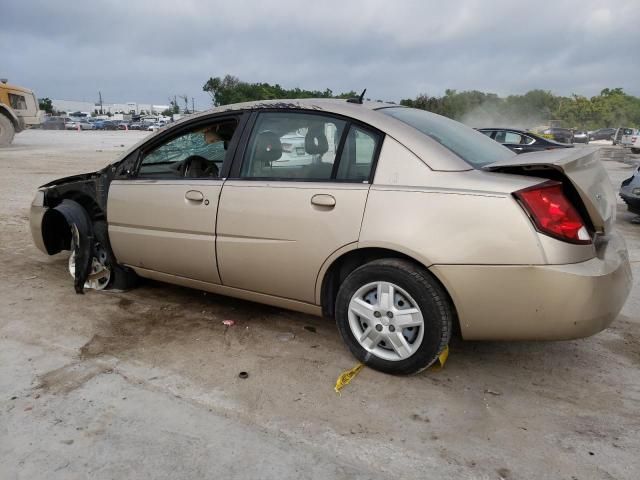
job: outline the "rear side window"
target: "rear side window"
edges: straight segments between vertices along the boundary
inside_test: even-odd
[[[310,180],[326,181],[331,178],[340,142],[346,126],[345,121],[331,117],[292,112],[282,113],[266,113],[260,114],[253,130],[241,172],[242,178],[262,178]]]
[[[377,110],[380,112],[395,118],[409,125],[428,136],[450,150],[472,166],[476,168],[515,156],[516,154],[484,134],[453,120],[427,111],[403,107],[390,107]]]
[[[360,183],[369,181],[382,138],[380,133],[366,127],[331,116],[298,112],[270,112],[259,114],[248,143],[240,173],[241,178],[250,179],[269,179],[297,181],[331,181]]]
[[[340,161],[336,178],[339,180],[346,180],[356,182],[364,182],[369,179],[376,153],[376,149],[379,141],[378,135],[364,130],[353,125],[350,129],[345,142]]]

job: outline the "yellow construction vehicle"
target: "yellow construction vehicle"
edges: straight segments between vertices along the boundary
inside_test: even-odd
[[[0,147],[9,145],[13,140],[15,133],[18,133],[27,128],[41,124],[42,113],[39,109],[37,98],[32,90],[17,86],[8,84],[6,79],[0,79]]]

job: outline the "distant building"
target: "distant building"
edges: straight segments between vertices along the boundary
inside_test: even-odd
[[[146,104],[134,102],[120,103],[111,104],[103,103],[102,108],[103,114],[112,113],[110,114],[121,113],[132,113],[139,114],[142,112],[153,114],[159,114],[170,108],[170,105],[166,105]],[[91,102],[76,101],[68,100],[56,100],[52,100],[53,110],[61,112],[81,112],[90,114],[100,110],[100,105],[96,105]]]

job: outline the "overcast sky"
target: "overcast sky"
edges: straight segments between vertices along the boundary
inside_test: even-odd
[[[447,87],[460,90],[474,89],[501,94],[522,93],[538,87],[559,94],[595,95],[604,87],[622,87],[629,93],[640,96],[640,0],[595,1],[587,0],[565,0],[526,2],[479,0],[436,1],[368,0],[203,1],[191,0],[64,1],[7,0],[0,14],[0,76],[35,90],[38,96],[59,99],[96,101],[100,89],[106,103],[134,101],[166,104],[169,96],[185,94],[195,98],[199,109],[211,103],[201,87],[209,77],[232,74],[245,81],[277,83],[289,88],[326,89],[338,92],[367,88],[367,97],[395,101],[422,93],[441,95]]]

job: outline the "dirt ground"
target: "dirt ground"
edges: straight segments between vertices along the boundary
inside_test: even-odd
[[[64,253],[49,258],[33,247],[28,224],[28,207],[38,185],[62,176],[98,169],[141,138],[147,132],[81,132],[29,131],[19,134],[13,145],[0,151],[0,477],[8,479],[216,478],[313,479],[339,478],[454,479],[640,479],[640,226],[628,223],[632,217],[620,202],[617,225],[626,237],[636,282],[622,313],[609,329],[591,338],[570,342],[516,343],[454,341],[446,368],[412,377],[392,377],[365,368],[339,396],[332,390],[339,373],[356,365],[331,321],[151,281],[129,292],[75,294]],[[625,162],[605,161],[615,187],[632,172],[633,158]],[[235,320],[235,327],[221,325],[224,319]],[[247,379],[237,378],[240,370],[250,373]]]

